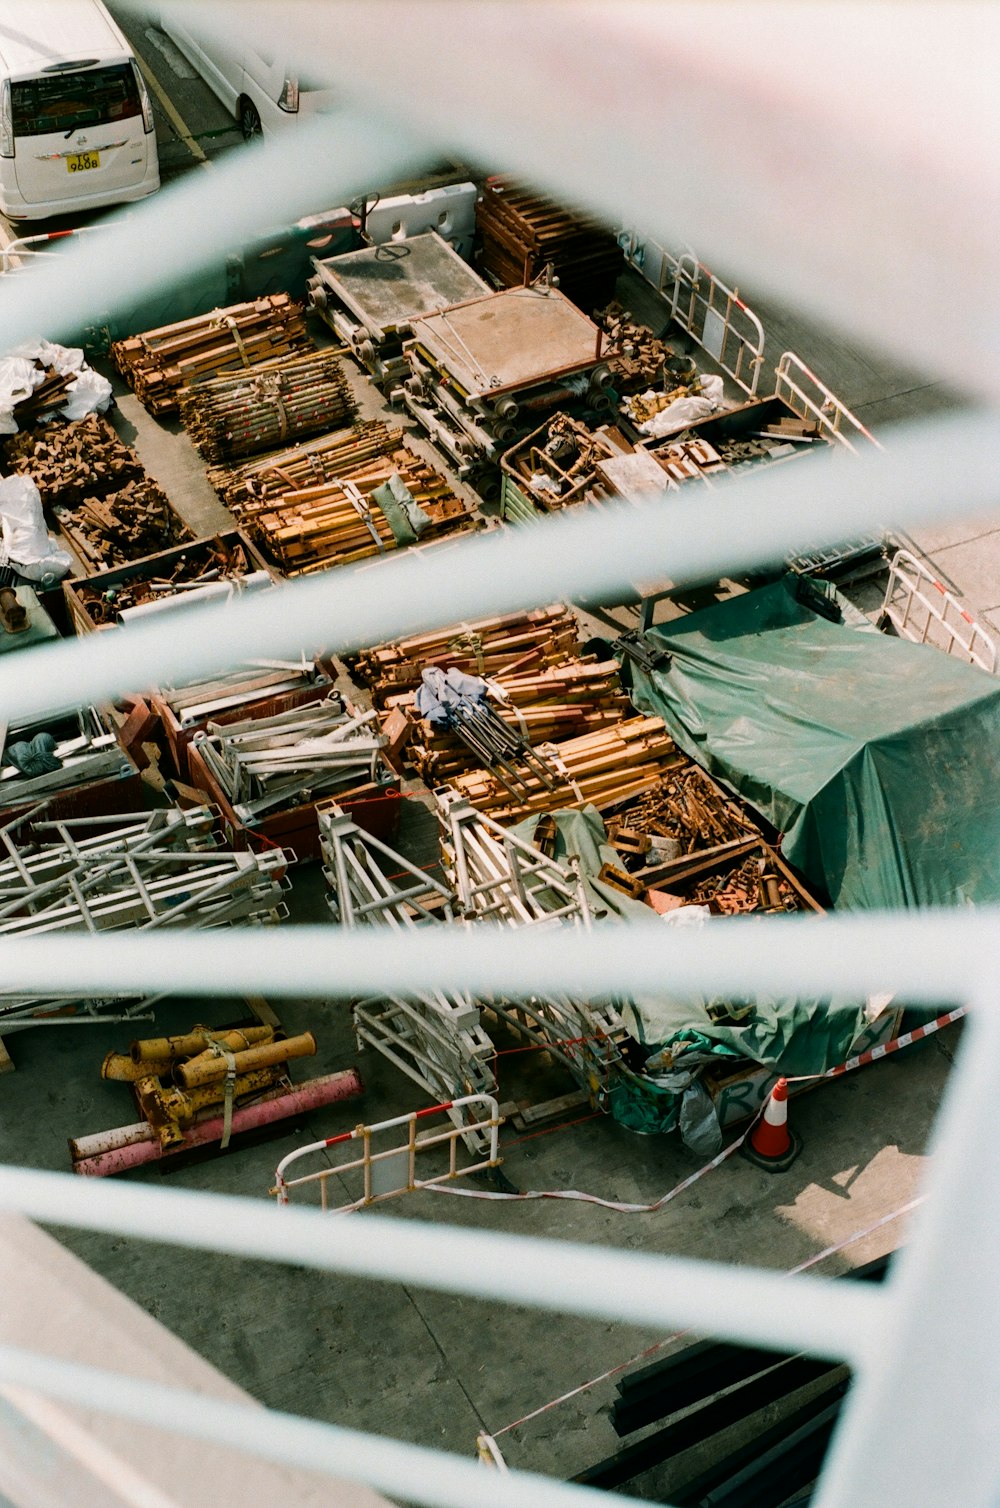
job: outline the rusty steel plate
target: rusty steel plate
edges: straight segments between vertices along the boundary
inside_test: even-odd
[[[433,230],[413,237],[313,261],[313,265],[325,283],[376,340],[401,327],[408,326],[412,319],[488,293],[488,286],[443,238]]]
[[[509,289],[412,321],[413,337],[420,352],[468,396],[487,397],[594,367],[599,359],[600,332],[595,324],[558,290],[539,288]]]

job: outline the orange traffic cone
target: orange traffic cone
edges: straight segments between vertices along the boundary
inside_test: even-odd
[[[787,1080],[781,1077],[774,1086],[765,1108],[763,1117],[756,1121],[741,1148],[743,1155],[754,1164],[771,1172],[782,1171],[790,1166],[801,1150],[802,1142],[790,1129],[787,1123]]]

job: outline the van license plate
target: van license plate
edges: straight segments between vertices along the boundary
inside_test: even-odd
[[[71,173],[75,173],[98,168],[100,164],[100,152],[83,152],[67,156],[66,160],[67,170]]]

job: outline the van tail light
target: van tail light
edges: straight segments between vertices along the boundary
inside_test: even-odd
[[[15,154],[11,92],[11,86],[9,80],[4,82],[0,91],[0,156],[7,158],[13,158]]]
[[[133,58],[132,65],[141,106],[144,131],[147,135],[154,131],[155,124],[151,102],[141,71],[137,62]]]
[[[299,108],[299,87],[298,80],[293,77],[288,77],[284,81],[280,96],[277,101],[278,107],[287,113],[297,113]]]

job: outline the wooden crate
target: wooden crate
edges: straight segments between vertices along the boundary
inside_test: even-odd
[[[65,581],[62,588],[70,622],[75,633],[84,634],[113,626],[96,620],[81,593],[81,588],[103,593],[129,582],[152,578],[171,572],[180,557],[185,556],[197,561],[199,555],[208,563],[213,546],[220,542],[227,548],[240,554],[247,565],[243,574],[263,571],[276,581],[278,576],[246,535],[239,530],[233,529],[192,541],[90,576],[78,577]]]
[[[300,861],[319,858],[321,854],[316,806],[331,799],[331,792],[294,808],[271,812],[252,827],[242,825],[229,800],[195,746],[187,748],[190,780],[221,813],[222,830],[228,844],[238,850],[263,848],[277,844],[294,852]],[[399,779],[394,779],[384,786],[367,783],[335,795],[337,802],[358,825],[384,841],[390,841],[399,823],[401,795]]]
[[[7,805],[0,803],[0,825],[4,825],[46,800],[47,804],[38,813],[38,821],[55,821],[83,817],[114,815],[141,810],[145,805],[140,772],[133,761],[124,750],[129,767],[128,773],[119,777],[110,777],[80,784],[55,793],[49,798],[32,797],[23,802]]]

